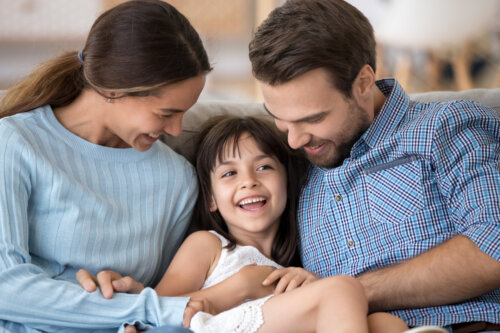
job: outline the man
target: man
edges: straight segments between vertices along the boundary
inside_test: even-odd
[[[250,58],[255,76],[260,82],[266,109],[274,118],[278,128],[288,133],[288,142],[292,148],[304,150],[312,164],[299,206],[300,250],[305,268],[323,276],[346,274],[357,276],[365,288],[371,311],[393,311],[411,326],[432,324],[470,331],[500,329],[500,152],[500,117],[495,111],[473,102],[418,103],[411,100],[394,79],[375,81],[375,41],[372,27],[364,15],[346,2],[339,0],[291,0],[272,12],[269,17],[258,29],[250,45]]]

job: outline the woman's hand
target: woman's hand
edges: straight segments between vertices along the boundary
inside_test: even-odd
[[[304,285],[308,284],[321,278],[321,277],[300,267],[289,267],[275,270],[263,281],[263,285],[266,286],[272,285],[273,283],[277,283],[276,287],[273,294],[278,295],[282,293],[287,292]]]
[[[254,264],[242,267],[234,276],[235,278],[239,279],[239,284],[245,291],[245,299],[257,299],[269,295],[273,293],[275,287],[272,282],[266,285],[263,284],[264,279],[266,279],[270,274],[272,272],[276,270],[276,268],[271,266],[258,266]]]
[[[99,285],[101,292],[106,299],[112,298],[114,292],[133,293],[139,293],[145,288],[141,283],[136,281],[129,276],[123,277],[118,273],[106,270],[98,273],[96,277],[84,269],[80,269],[76,274],[76,278],[82,287],[89,292],[94,292]]]

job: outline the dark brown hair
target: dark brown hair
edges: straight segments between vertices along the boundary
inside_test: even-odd
[[[271,257],[278,263],[284,266],[292,265],[299,265],[297,254],[298,230],[296,215],[298,198],[307,168],[307,162],[303,157],[289,148],[282,133],[277,130],[271,121],[255,117],[241,117],[224,115],[211,118],[205,123],[199,135],[196,146],[198,150],[196,157],[196,166],[200,187],[200,192],[195,211],[195,229],[214,230],[228,239],[230,243],[227,248],[232,249],[236,246],[236,240],[229,234],[227,226],[219,211],[209,212],[212,200],[212,190],[210,174],[214,169],[218,161],[222,161],[229,144],[238,150],[238,140],[244,134],[248,133],[255,141],[260,150],[266,154],[276,157],[285,167],[287,174],[287,203],[281,218],[279,228],[273,243]]]
[[[211,69],[206,52],[198,34],[184,16],[168,3],[158,0],[134,0],[119,5],[105,12],[96,19],[90,31],[82,53],[83,62],[79,60],[77,51],[69,52],[41,64],[26,78],[6,92],[0,101],[0,118],[17,113],[27,111],[47,104],[56,107],[64,106],[72,102],[84,88],[91,87],[100,93],[115,92],[122,96],[129,95],[141,96],[154,94],[160,87],[209,72]]]
[[[322,68],[327,70],[334,86],[350,98],[353,82],[362,67],[367,64],[375,70],[376,53],[373,29],[367,18],[357,9],[343,0],[289,0],[283,6],[276,8],[258,28],[249,46],[249,55],[252,65],[253,73],[258,80],[271,85],[277,85],[285,83],[311,70]]]

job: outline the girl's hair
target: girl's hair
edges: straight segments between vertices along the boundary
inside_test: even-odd
[[[101,94],[112,92],[119,93],[119,97],[128,96],[143,96],[156,94],[157,88],[203,74],[208,73],[211,69],[206,52],[198,34],[184,16],[168,3],[160,0],[134,0],[119,5],[105,12],[97,18],[90,31],[80,59],[77,51],[69,52],[39,65],[30,75],[6,92],[0,101],[0,118],[33,109],[47,104],[56,107],[64,106],[72,102],[84,88],[91,87]]]
[[[247,133],[253,138],[261,151],[268,155],[276,157],[285,167],[287,174],[287,203],[281,218],[279,228],[273,243],[271,257],[278,263],[284,266],[295,265],[300,265],[297,254],[298,233],[296,214],[298,197],[307,168],[306,159],[290,149],[286,142],[286,138],[275,127],[270,121],[253,117],[241,117],[224,115],[212,118],[204,124],[197,141],[196,167],[200,186],[200,195],[195,209],[194,229],[214,230],[229,240],[228,248],[233,249],[236,245],[236,240],[229,234],[227,226],[219,211],[209,212],[212,200],[212,189],[210,176],[217,163],[223,161],[228,147],[232,146],[234,150],[238,151],[238,141],[241,136]]]

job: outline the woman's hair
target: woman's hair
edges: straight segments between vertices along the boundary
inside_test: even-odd
[[[276,157],[285,167],[287,174],[287,204],[281,217],[278,231],[273,243],[271,255],[273,260],[284,266],[300,263],[297,256],[297,250],[298,236],[296,215],[298,198],[307,167],[306,159],[289,148],[284,137],[274,126],[270,121],[254,117],[241,117],[224,115],[212,118],[204,124],[197,141],[196,167],[200,186],[200,193],[195,210],[194,229],[214,230],[229,240],[228,248],[233,249],[236,244],[235,238],[229,234],[227,226],[219,211],[211,212],[210,210],[212,199],[211,172],[215,169],[217,162],[223,161],[229,147],[233,147],[234,151],[238,151],[238,140],[245,134],[249,134],[255,141],[260,150],[266,154]]]
[[[361,68],[368,63],[375,71],[376,58],[374,33],[371,25],[367,18],[358,10],[344,0],[288,0],[284,5],[273,10],[268,17],[258,28],[249,46],[249,55],[252,65],[253,73],[257,79],[270,85],[277,85],[285,83],[309,71],[319,68],[324,68],[329,74],[333,86],[344,93],[346,97],[350,97],[353,83]]]
[[[101,94],[113,92],[123,96],[142,96],[155,94],[158,88],[209,72],[211,67],[200,37],[185,17],[172,6],[162,0],[134,0],[119,5],[105,12],[97,18],[90,31],[80,59],[77,51],[69,52],[39,65],[30,75],[6,92],[0,101],[0,118],[33,109],[47,104],[56,107],[64,106],[72,102],[84,88],[91,87]]]

